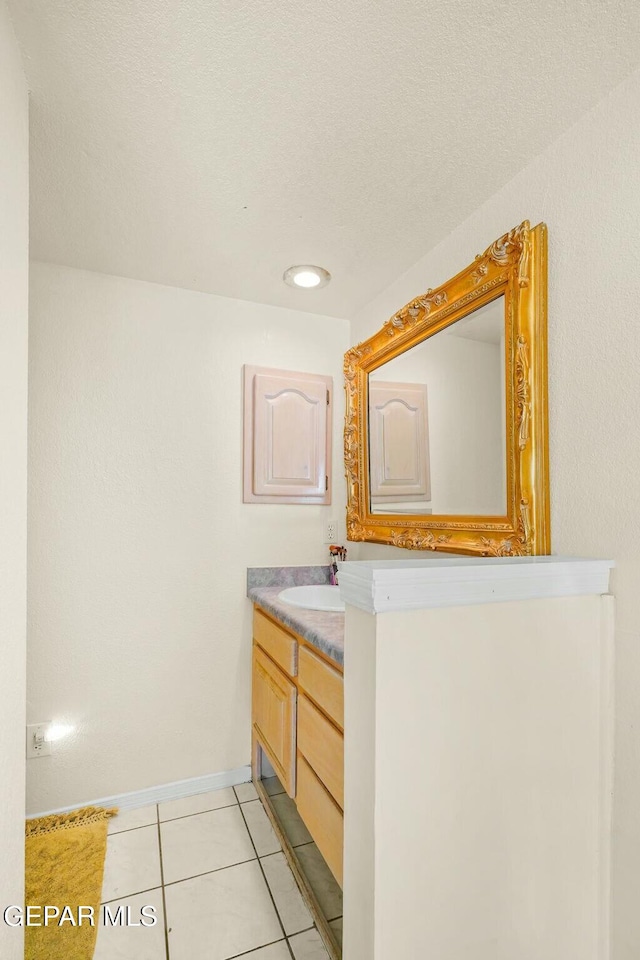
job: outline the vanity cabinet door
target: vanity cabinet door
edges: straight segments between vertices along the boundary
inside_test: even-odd
[[[344,739],[342,734],[315,706],[306,696],[300,695],[298,701],[298,749],[342,810],[344,807]]]
[[[343,875],[343,835],[344,831],[342,811],[302,755],[298,753],[298,794],[296,800],[299,813],[316,843],[318,848],[339,884],[342,885]]]
[[[296,687],[264,652],[255,644],[253,648],[252,721],[254,734],[259,744],[267,755],[287,793],[293,798],[295,794],[296,716]]]

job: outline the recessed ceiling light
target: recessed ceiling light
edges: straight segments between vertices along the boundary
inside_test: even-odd
[[[283,275],[283,279],[288,285],[307,289],[321,287],[327,285],[331,278],[329,272],[320,267],[312,265],[297,265],[287,269]]]

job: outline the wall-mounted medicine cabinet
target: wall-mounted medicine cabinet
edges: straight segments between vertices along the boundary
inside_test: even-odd
[[[245,365],[243,369],[244,379],[244,472],[243,501],[249,503],[266,503],[331,504],[331,433],[332,377],[299,372],[278,370]]]

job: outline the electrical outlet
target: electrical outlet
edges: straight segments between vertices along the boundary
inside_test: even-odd
[[[335,520],[328,520],[326,523],[325,532],[325,536],[324,543],[328,544],[332,544],[336,542],[336,533],[337,525]]]
[[[27,758],[37,758],[51,755],[51,743],[47,738],[49,723],[27,725],[26,748],[26,754]]]

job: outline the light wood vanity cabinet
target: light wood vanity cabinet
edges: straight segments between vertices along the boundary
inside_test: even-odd
[[[330,665],[306,646],[301,646],[299,650],[298,668],[300,689],[317,704],[332,721],[342,730],[344,726],[344,689],[343,676],[335,667]]]
[[[298,644],[297,639],[260,611],[254,609],[253,634],[255,644],[262,648],[275,663],[291,677],[295,677],[297,673],[298,653]]]
[[[290,797],[296,802],[300,815],[337,880],[342,883],[343,815],[344,798],[343,677],[339,667],[306,642],[256,607],[253,624],[253,675],[252,720],[254,776],[258,777],[258,747],[262,748]]]
[[[297,722],[298,750],[306,759],[334,799],[338,802],[342,810],[344,803],[344,736],[304,694],[298,693],[298,715]]]
[[[299,812],[313,838],[337,881],[342,885],[343,835],[343,814],[341,809],[333,799],[302,754],[298,752],[298,789],[296,801]]]
[[[289,795],[295,796],[296,706],[296,687],[256,644],[253,651],[252,709],[254,732],[266,752],[278,776]]]

